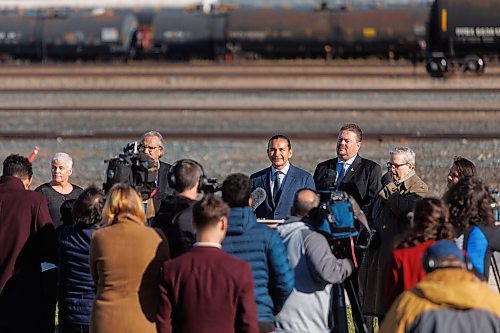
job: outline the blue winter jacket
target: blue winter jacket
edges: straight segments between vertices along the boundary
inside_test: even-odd
[[[274,322],[274,315],[278,313],[293,289],[294,283],[294,273],[288,261],[286,250],[278,233],[267,226],[257,222],[253,210],[249,207],[236,207],[231,209],[229,217],[229,224],[227,234],[222,244],[224,251],[248,262],[252,269],[255,286],[255,295],[259,322]]]
[[[92,306],[95,293],[94,290],[94,283],[90,272],[89,263],[89,252],[92,235],[96,228],[91,226],[86,228],[76,225],[69,225],[62,228],[58,241],[58,261],[59,265],[58,274],[58,293],[59,321],[67,324],[78,325],[89,325]]]

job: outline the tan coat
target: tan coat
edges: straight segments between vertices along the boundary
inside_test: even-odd
[[[159,279],[161,262],[168,259],[169,254],[168,245],[161,232],[143,225],[136,217],[124,214],[118,217],[118,223],[103,228],[95,232],[92,239],[89,259],[91,272],[97,287],[97,291],[92,310],[91,319],[91,333],[98,333],[121,332],[119,333],[156,332],[155,319],[159,298]]]
[[[359,275],[360,293],[365,314],[381,316],[385,314],[385,282],[388,269],[388,265],[395,238],[403,232],[408,225],[404,223],[406,215],[414,208],[417,201],[428,193],[428,186],[415,174],[397,186],[392,182],[383,187],[382,189],[374,199],[373,212],[373,223],[377,231],[380,238],[380,246],[376,248],[370,248],[367,252],[362,264]]]

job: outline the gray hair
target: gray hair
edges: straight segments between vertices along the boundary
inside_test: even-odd
[[[159,139],[160,143],[160,146],[163,150],[164,148],[164,140],[162,135],[157,131],[151,130],[153,131],[149,131],[144,134],[143,135],[141,139],[141,143],[145,141],[143,140],[147,137],[153,136]]]
[[[71,170],[73,165],[73,161],[70,155],[66,153],[62,152],[59,152],[55,154],[51,161],[51,168],[52,166],[52,165],[56,160],[61,161],[66,164],[67,168]]]
[[[412,149],[408,147],[400,146],[401,147],[397,147],[390,151],[390,155],[398,154],[402,155],[404,159],[404,162],[413,165],[415,165],[415,158],[416,154],[415,153]]]

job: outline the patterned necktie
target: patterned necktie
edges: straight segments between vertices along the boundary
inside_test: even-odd
[[[276,205],[278,200],[279,200],[279,196],[278,196],[281,184],[280,183],[280,179],[279,175],[283,173],[280,171],[276,171],[275,174],[273,188],[273,200]]]
[[[340,186],[345,175],[345,164],[343,163],[341,163],[341,171],[337,178],[336,187],[337,191],[338,190]]]

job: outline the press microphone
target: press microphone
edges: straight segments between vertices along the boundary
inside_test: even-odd
[[[250,195],[250,196],[252,200],[251,208],[254,210],[263,203],[266,199],[267,195],[266,196],[266,192],[263,188],[259,187],[258,186]]]
[[[336,189],[336,183],[337,173],[335,170],[331,169],[327,169],[326,172],[325,176],[326,180],[326,188],[329,189]]]

